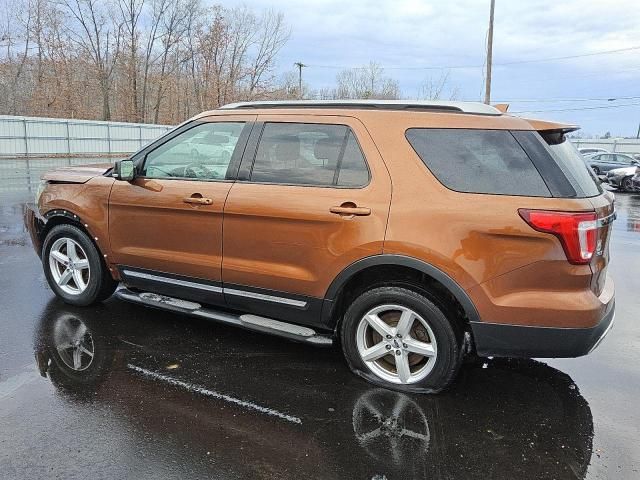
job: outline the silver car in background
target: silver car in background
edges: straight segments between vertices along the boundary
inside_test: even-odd
[[[610,170],[607,172],[605,182],[621,191],[635,191],[634,178],[640,171],[640,167],[636,166],[631,166],[629,167],[619,168]]]
[[[601,153],[610,153],[608,150],[600,148],[590,147],[582,147],[584,148],[579,148],[578,151],[581,155],[585,156],[589,156]]]

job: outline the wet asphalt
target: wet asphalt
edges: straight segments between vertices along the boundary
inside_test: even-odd
[[[616,325],[599,348],[586,358],[555,360],[491,360],[465,365],[452,389],[438,396],[409,395],[374,387],[351,374],[337,349],[320,349],[111,299],[98,307],[74,308],[58,302],[46,284],[42,269],[22,225],[22,197],[0,196],[0,479],[92,478],[177,479],[205,478],[222,479],[256,478],[383,479],[433,478],[438,479],[640,479],[640,295],[640,195],[616,194],[618,216],[611,241],[611,271],[617,287]],[[50,359],[58,334],[84,325],[91,334],[95,355],[86,374],[70,377]]]

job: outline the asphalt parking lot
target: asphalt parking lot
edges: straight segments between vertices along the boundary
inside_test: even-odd
[[[617,287],[616,325],[600,347],[586,358],[557,360],[491,360],[465,366],[452,390],[437,396],[408,395],[373,387],[351,374],[337,349],[317,349],[266,336],[146,308],[112,299],[98,307],[70,308],[52,296],[22,223],[23,196],[0,196],[0,478],[14,479],[65,478],[312,478],[333,479],[460,478],[523,479],[640,478],[640,413],[637,407],[640,396],[640,295],[640,195],[616,193],[618,215],[612,239],[610,269]],[[92,333],[100,375],[71,381],[54,368],[43,376],[56,325],[78,325],[81,321]]]

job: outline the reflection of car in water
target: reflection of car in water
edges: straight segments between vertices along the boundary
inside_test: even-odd
[[[309,352],[302,346],[282,349],[282,340],[246,333],[251,341],[239,337],[234,329],[174,322],[170,314],[154,311],[131,318],[129,306],[113,302],[90,311],[51,302],[42,316],[35,346],[37,362],[42,374],[48,376],[79,421],[106,408],[112,418],[100,435],[106,441],[124,429],[140,456],[148,448],[171,451],[158,470],[181,464],[192,477],[226,476],[236,478],[584,478],[592,451],[593,423],[590,408],[568,375],[533,360],[494,360],[464,366],[459,379],[447,393],[434,397],[418,396],[372,387],[354,376],[327,350],[316,352],[321,368],[301,369]],[[59,442],[73,445],[74,439],[60,438]]]
[[[197,135],[180,147],[188,150],[194,159],[198,159],[216,161],[221,164],[228,165],[239,135],[239,131],[232,140],[231,135],[219,134],[213,134],[204,132]]]

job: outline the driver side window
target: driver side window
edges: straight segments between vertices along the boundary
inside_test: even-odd
[[[212,180],[224,180],[235,148],[244,126],[244,122],[210,122],[198,125],[185,131],[169,140],[147,154],[143,168],[142,175],[148,178],[174,178]]]

